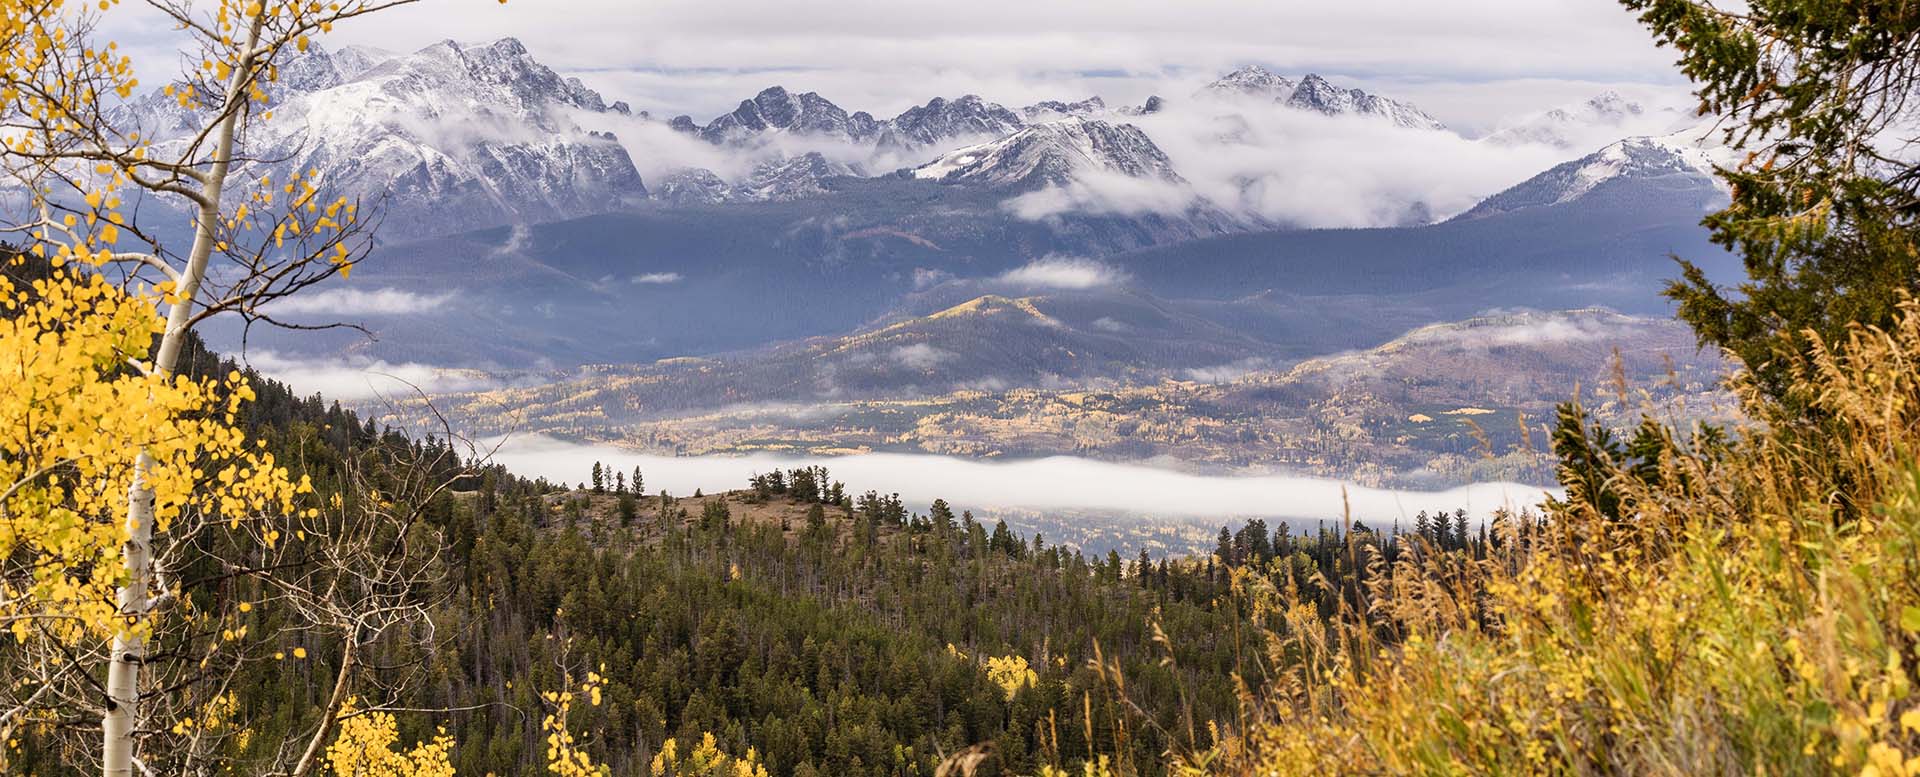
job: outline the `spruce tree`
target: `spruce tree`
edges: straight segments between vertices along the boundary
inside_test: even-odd
[[[1695,264],[1682,260],[1682,277],[1666,291],[1704,345],[1727,348],[1755,374],[1759,387],[1796,413],[1806,415],[1808,397],[1788,396],[1787,356],[1805,354],[1816,340],[1841,341],[1850,323],[1891,326],[1900,300],[1920,285],[1920,163],[1905,142],[1910,99],[1920,84],[1915,52],[1920,45],[1920,10],[1905,0],[1812,3],[1805,0],[1749,0],[1739,8],[1720,8],[1700,0],[1622,0],[1664,45],[1679,51],[1678,68],[1695,83],[1701,115],[1718,115],[1725,141],[1743,153],[1736,167],[1721,172],[1731,186],[1731,204],[1705,219],[1715,241],[1741,255],[1749,278],[1735,290],[1718,289]]]

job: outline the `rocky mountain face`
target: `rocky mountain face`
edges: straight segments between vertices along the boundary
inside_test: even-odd
[[[1350,115],[1377,118],[1401,127],[1428,130],[1445,130],[1446,126],[1411,104],[1371,94],[1362,90],[1338,87],[1317,74],[1309,74],[1297,81],[1273,73],[1259,66],[1247,66],[1234,71],[1202,88],[1196,96],[1216,100],[1250,100],[1279,103],[1291,107],[1332,116]]]
[[[911,171],[913,177],[951,183],[998,187],[1036,188],[1051,185],[1063,185],[1092,173],[1104,173],[1176,183],[1182,180],[1165,153],[1140,129],[1130,124],[1113,124],[1105,121],[1076,118],[1034,125],[1001,139],[955,150]]]
[[[1107,108],[1103,99],[1097,96],[1093,96],[1084,100],[1070,103],[1056,100],[1046,100],[1021,108],[1021,115],[1029,122],[1056,120],[1071,117],[1090,117],[1106,112]]]
[[[285,64],[281,80],[270,88],[275,113],[240,141],[243,155],[264,161],[246,164],[244,177],[285,179],[313,168],[334,191],[380,205],[386,227],[418,234],[442,234],[511,223],[548,221],[622,209],[645,199],[648,190],[617,137],[580,128],[573,116],[611,110],[599,94],[535,61],[517,40],[505,39],[484,45],[464,45],[446,41],[406,54],[356,47],[330,52],[317,45]],[[192,113],[158,90],[124,107],[123,122],[158,140],[162,151],[183,141]]]
[[[865,111],[850,113],[813,91],[794,96],[781,86],[772,86],[743,102],[732,112],[720,116],[703,126],[683,115],[672,120],[672,127],[698,136],[717,145],[750,146],[763,143],[776,133],[875,146],[884,149],[908,150],[945,144],[955,141],[1002,136],[1021,129],[1025,123],[1021,114],[971,94],[954,99],[936,98],[887,120],[877,120]],[[1090,101],[1097,107],[1098,97]]]
[[[873,138],[882,125],[864,111],[851,114],[813,91],[794,96],[780,86],[773,86],[744,101],[732,112],[718,117],[708,124],[695,130],[701,137],[716,144],[745,143],[757,140],[767,133],[785,132],[790,134],[842,138],[852,142],[864,142]]]
[[[1021,129],[1025,123],[1018,114],[1000,105],[983,100],[975,95],[967,95],[954,100],[935,98],[924,105],[909,109],[888,122],[880,137],[880,145],[884,148],[911,149],[938,145],[949,141],[987,136],[1002,136]]]

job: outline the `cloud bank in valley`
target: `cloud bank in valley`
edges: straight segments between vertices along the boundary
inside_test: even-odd
[[[681,494],[741,488],[750,474],[805,465],[823,465],[855,492],[871,489],[897,492],[919,510],[938,497],[963,507],[1111,511],[1117,514],[1218,518],[1258,516],[1301,519],[1339,519],[1348,503],[1356,520],[1377,521],[1410,520],[1416,511],[1438,507],[1463,508],[1482,520],[1497,509],[1535,506],[1550,492],[1545,488],[1512,483],[1479,484],[1441,491],[1407,491],[1350,486],[1334,480],[1280,475],[1199,475],[1151,466],[1062,457],[1002,462],[922,455],[880,453],[824,458],[803,458],[765,455],[682,457],[646,455],[613,446],[575,444],[538,434],[482,441],[482,450],[497,448],[493,459],[519,474],[567,483],[580,482],[596,461],[620,471],[641,467],[651,489]]]
[[[478,371],[451,369],[413,362],[392,362],[362,357],[300,358],[269,351],[253,351],[246,354],[245,363],[265,376],[290,385],[296,394],[304,395],[317,392],[329,400],[354,401],[413,396],[416,392],[437,393],[482,390],[502,387],[499,380]]]
[[[424,294],[389,288],[366,289],[348,288],[331,288],[287,297],[266,306],[267,312],[276,316],[299,315],[340,316],[382,316],[409,315],[430,312],[443,306],[454,298],[454,293]]]

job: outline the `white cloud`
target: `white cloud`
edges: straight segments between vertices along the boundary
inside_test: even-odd
[[[1068,213],[1133,216],[1151,213],[1177,215],[1196,205],[1196,192],[1184,183],[1134,177],[1106,171],[1087,171],[1065,186],[1051,186],[1011,198],[1003,204],[1006,209],[1023,219],[1037,220]]]
[[[531,242],[531,230],[526,224],[515,224],[510,228],[506,242],[494,248],[489,254],[490,258],[497,259],[513,256],[524,252]]]
[[[1204,383],[1226,383],[1241,379],[1251,374],[1272,368],[1272,361],[1263,358],[1253,357],[1225,364],[1201,368],[1195,368],[1182,371],[1181,377],[1186,380]]]
[[[422,294],[390,288],[367,289],[347,288],[333,288],[291,296],[271,303],[266,310],[275,316],[298,315],[360,316],[367,315],[406,315],[428,312],[439,308],[455,297],[452,292],[437,294]]]
[[[1084,290],[1118,285],[1126,281],[1127,275],[1121,270],[1091,259],[1072,257],[1049,256],[999,275],[997,281],[1018,286],[1074,290]]]
[[[895,348],[890,354],[894,361],[910,369],[929,370],[955,357],[955,353],[924,343],[917,343],[912,345]]]
[[[913,289],[918,290],[923,290],[934,287],[954,278],[953,274],[945,270],[937,269],[915,268],[912,277]]]
[[[1462,324],[1440,324],[1417,329],[1402,337],[1405,341],[1448,345],[1464,349],[1481,349],[1497,347],[1523,347],[1620,340],[1634,335],[1655,332],[1677,325],[1671,320],[1629,316],[1597,311],[1536,312],[1532,311],[1504,312],[1492,311],[1482,318]]]
[[[1536,505],[1549,490],[1515,483],[1485,483],[1435,492],[1391,490],[1353,486],[1335,480],[1279,475],[1201,475],[1148,466],[1059,457],[1009,462],[995,462],[924,455],[874,454],[805,459],[762,455],[682,457],[646,456],[618,447],[573,444],[538,434],[484,442],[483,449],[501,445],[495,459],[519,475],[577,482],[596,460],[624,470],[639,466],[651,486],[677,493],[740,488],[751,473],[805,465],[824,465],[856,491],[867,488],[895,489],[919,509],[936,497],[964,507],[1084,510],[1208,517],[1257,516],[1310,519],[1338,519],[1349,502],[1356,520],[1411,520],[1413,512],[1440,504],[1461,507],[1482,518],[1498,508]]]
[[[1138,125],[1163,148],[1196,193],[1227,210],[1295,226],[1330,228],[1382,226],[1448,216],[1579,153],[1536,146],[1506,147],[1472,141],[1450,132],[1408,130],[1363,117],[1331,117],[1276,105],[1238,105],[1217,107],[1191,103],[1167,112],[1138,118]]]
[[[631,282],[637,284],[672,284],[683,280],[683,276],[679,273],[673,272],[655,272],[632,277]]]
[[[411,395],[415,392],[440,393],[481,390],[500,387],[500,381],[478,371],[446,368],[412,362],[397,363],[362,357],[328,358],[299,358],[268,351],[255,351],[247,354],[246,363],[266,376],[288,384],[297,394],[304,395],[317,392],[331,400],[351,401]]]

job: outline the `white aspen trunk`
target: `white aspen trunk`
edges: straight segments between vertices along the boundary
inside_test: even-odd
[[[112,641],[106,686],[107,702],[103,719],[102,769],[104,777],[132,777],[136,735],[140,720],[140,675],[146,656],[146,639],[132,630],[133,625],[144,621],[152,606],[152,539],[154,528],[154,495],[146,482],[146,474],[155,462],[143,449],[136,462],[126,522],[129,538],[122,552],[129,579],[117,590],[116,603],[123,622]],[[248,96],[243,90],[253,69],[254,54],[265,19],[264,13],[254,17],[242,57],[230,75],[223,106],[229,110],[221,121],[211,165],[195,220],[194,240],[169,309],[167,324],[154,360],[153,373],[172,377],[187,335],[193,307],[215,243],[225,179],[229,171],[237,126],[245,110],[233,107]]]

